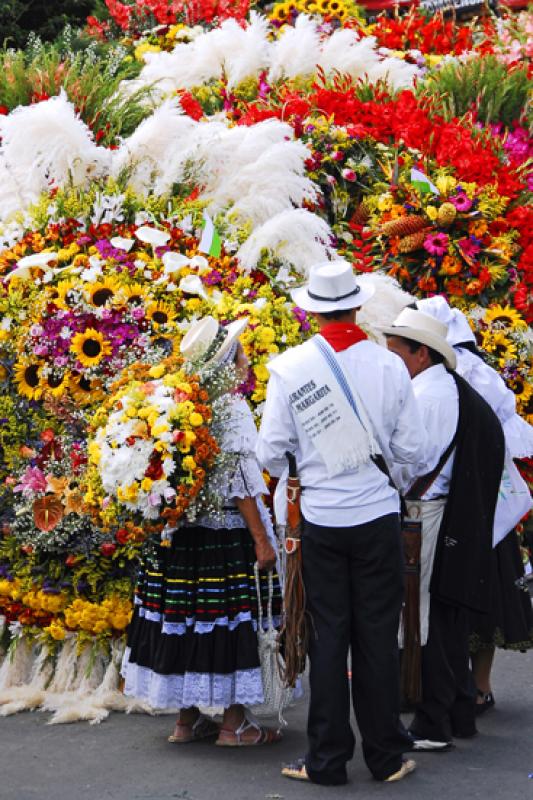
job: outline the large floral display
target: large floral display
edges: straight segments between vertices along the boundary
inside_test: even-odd
[[[531,340],[533,261],[532,154],[528,105],[533,32],[527,15],[456,22],[435,14],[429,21],[418,11],[368,24],[355,4],[335,0],[273,3],[267,15],[244,3],[106,2],[107,16],[89,19],[82,50],[71,48],[68,33],[55,46],[32,42],[24,52],[4,51],[0,93],[0,611],[3,659],[0,663],[0,715],[38,706],[54,712],[53,721],[104,718],[110,709],[132,707],[117,690],[120,657],[131,612],[135,569],[142,551],[166,530],[206,508],[216,514],[216,492],[209,487],[211,470],[226,458],[216,444],[229,377],[206,380],[181,362],[178,344],[191,321],[209,312],[224,325],[245,314],[251,321],[242,339],[251,367],[241,389],[260,418],[271,356],[309,336],[313,322],[290,301],[289,291],[318,261],[347,257],[364,280],[377,281],[379,301],[360,314],[371,335],[414,296],[442,295],[467,313],[481,349],[515,394],[518,412],[533,423]]]

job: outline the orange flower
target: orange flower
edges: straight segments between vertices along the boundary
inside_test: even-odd
[[[443,258],[441,269],[441,273],[447,275],[455,275],[462,271],[462,265],[460,261],[455,258],[448,255]]]
[[[449,294],[457,296],[463,296],[464,292],[463,284],[461,280],[453,278],[453,279],[446,281],[446,289]]]
[[[421,291],[428,292],[437,292],[437,282],[433,276],[428,276],[426,277],[421,277],[418,281],[418,287]]]

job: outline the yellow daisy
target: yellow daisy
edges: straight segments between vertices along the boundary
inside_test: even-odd
[[[134,283],[123,287],[122,286],[120,293],[128,304],[140,304],[146,301],[147,293],[145,289],[140,283]]]
[[[90,285],[86,290],[86,296],[89,302],[94,306],[101,307],[113,301],[118,292],[120,287],[117,281],[112,278],[107,277],[103,280]]]
[[[486,310],[484,320],[489,325],[496,323],[502,326],[514,329],[519,328],[526,329],[527,325],[518,311],[510,306],[494,305]]]
[[[109,355],[111,351],[111,345],[100,332],[92,328],[89,328],[84,332],[77,333],[72,339],[71,344],[71,350],[77,357],[83,366],[90,367],[99,363],[105,355]]]
[[[24,364],[26,363],[18,363],[15,367],[15,379],[19,393],[31,400],[39,399],[42,394],[42,389],[40,383],[40,369],[38,365],[34,363]]]
[[[162,301],[158,301],[150,304],[147,309],[147,316],[151,321],[157,325],[164,325],[173,321],[176,317],[176,311],[168,304]]]

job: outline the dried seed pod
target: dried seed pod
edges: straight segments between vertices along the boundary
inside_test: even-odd
[[[427,227],[415,233],[404,237],[399,241],[398,250],[399,253],[408,253],[422,248],[427,235],[430,232],[431,228]]]
[[[427,221],[419,216],[410,214],[387,222],[381,226],[381,233],[387,236],[407,236],[415,233],[426,227],[427,227]]]
[[[359,203],[352,217],[351,222],[356,225],[360,225],[363,226],[368,220],[370,216],[369,209],[365,204],[364,200]]]
[[[449,202],[445,202],[439,207],[437,219],[438,224],[445,227],[451,225],[455,219],[457,214],[457,210],[453,204]]]

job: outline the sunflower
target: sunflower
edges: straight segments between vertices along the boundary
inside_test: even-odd
[[[167,324],[176,318],[176,311],[168,304],[162,301],[158,301],[150,304],[147,309],[147,317],[158,326]]]
[[[31,400],[39,399],[42,394],[42,388],[40,384],[40,369],[38,365],[33,363],[28,364],[20,363],[15,366],[15,379],[17,383],[17,387],[20,394]]]
[[[280,3],[275,5],[270,15],[270,19],[282,22],[288,19],[290,13],[291,5],[288,1],[284,3]]]
[[[43,394],[57,398],[62,396],[68,387],[68,374],[62,374],[50,372],[45,376],[41,376],[41,381],[40,381]]]
[[[79,406],[85,406],[103,399],[104,395],[102,390],[100,381],[88,378],[82,375],[72,375],[69,384],[69,388],[73,398]]]
[[[123,287],[122,286],[120,293],[125,300],[126,303],[131,304],[141,304],[145,302],[147,297],[147,293],[144,287],[139,283],[134,283]]]
[[[73,305],[72,298],[68,296],[70,292],[76,289],[76,283],[72,280],[63,280],[58,283],[55,289],[56,296],[54,300],[55,305],[63,309],[68,309]]]
[[[161,349],[165,354],[165,358],[173,354],[174,354],[175,344],[175,340],[169,337],[163,336],[154,336],[151,340],[153,346]]]
[[[90,285],[90,286],[86,291],[87,300],[93,305],[99,307],[105,306],[109,301],[113,301],[120,288],[119,284],[115,279],[107,277],[103,280]]]
[[[103,357],[111,353],[111,345],[100,332],[92,328],[89,328],[84,332],[77,333],[72,339],[71,344],[71,350],[85,367],[90,367],[99,363]]]
[[[516,344],[501,331],[487,331],[482,334],[482,348],[498,360],[499,365],[503,367],[505,363],[516,358],[517,353]]]
[[[331,3],[330,5],[330,0],[316,0],[316,4],[319,14],[326,15],[330,13]]]
[[[517,403],[522,406],[526,406],[533,396],[533,384],[523,376],[519,376],[509,383],[510,387],[515,394]]]
[[[515,329],[519,328],[523,329],[527,328],[527,324],[522,318],[518,311],[510,306],[494,305],[486,310],[484,318],[484,321],[489,325],[497,323],[497,327],[503,327]]]

